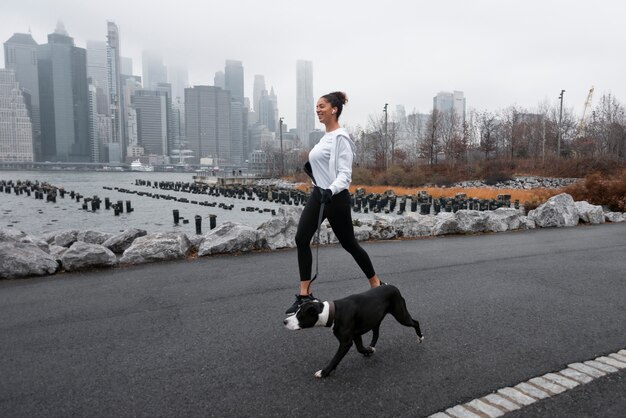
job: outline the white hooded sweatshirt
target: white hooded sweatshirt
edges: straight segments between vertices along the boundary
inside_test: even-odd
[[[352,168],[353,159],[356,147],[346,130],[341,127],[325,134],[309,153],[309,160],[317,186],[323,189],[330,189],[334,195],[348,188],[351,182]]]

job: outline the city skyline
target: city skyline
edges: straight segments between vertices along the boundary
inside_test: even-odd
[[[315,98],[333,90],[345,90],[350,100],[341,121],[349,125],[366,125],[368,116],[382,112],[384,104],[403,105],[407,112],[428,113],[432,108],[432,99],[437,92],[458,90],[466,93],[468,109],[497,110],[516,104],[532,111],[543,101],[555,106],[561,89],[565,89],[564,106],[580,114],[590,87],[595,86],[596,96],[610,92],[619,99],[626,97],[626,87],[620,78],[626,64],[618,52],[625,39],[619,16],[626,6],[602,0],[590,5],[581,1],[545,3],[533,0],[520,4],[490,1],[465,2],[455,1],[440,5],[405,1],[394,2],[392,7],[383,8],[371,1],[345,1],[334,4],[330,17],[295,2],[276,1],[265,3],[246,1],[204,6],[194,2],[182,1],[176,4],[186,13],[171,13],[171,8],[152,9],[142,1],[127,3],[110,0],[106,9],[93,7],[92,1],[78,3],[62,0],[51,5],[27,1],[2,7],[6,23],[0,30],[4,42],[14,33],[28,33],[29,27],[35,40],[41,44],[61,19],[79,47],[85,47],[87,40],[106,39],[106,21],[114,21],[120,29],[121,56],[133,58],[135,75],[140,75],[142,51],[157,49],[163,54],[165,65],[183,65],[189,68],[189,85],[213,85],[214,74],[222,69],[226,60],[241,60],[245,69],[245,96],[252,98],[254,74],[263,74],[268,87],[273,85],[280,102],[280,114],[290,128],[296,126],[296,76],[293,70],[294,62],[301,58],[314,63]],[[207,15],[224,15],[223,23],[206,25]],[[145,18],[146,10],[150,10],[150,19]]]

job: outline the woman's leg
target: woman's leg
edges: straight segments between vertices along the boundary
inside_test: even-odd
[[[343,248],[351,254],[361,269],[368,279],[371,287],[376,287],[380,285],[380,281],[375,273],[374,269],[368,254],[359,244],[354,235],[354,230],[352,222],[349,191],[345,190],[334,196],[330,205],[325,208],[325,214],[329,221],[334,232]]]
[[[321,202],[320,201],[320,195],[317,188],[311,194],[300,217],[295,239],[297,247],[298,262],[300,279],[300,295],[305,295],[309,294],[309,286],[311,277],[312,263],[312,254],[310,246],[311,240],[318,227],[318,221]]]

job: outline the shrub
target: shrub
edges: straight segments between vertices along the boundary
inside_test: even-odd
[[[610,176],[605,176],[599,173],[590,174],[583,180],[566,187],[564,191],[572,196],[576,201],[580,201],[584,200],[595,205],[602,205],[606,206],[612,211],[626,212],[626,170],[622,170],[622,172],[618,174]]]

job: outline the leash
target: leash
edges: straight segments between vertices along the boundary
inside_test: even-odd
[[[308,284],[307,289],[307,294],[309,294],[310,286],[313,281],[317,278],[319,270],[319,260],[320,234],[321,224],[322,224],[325,205],[322,201],[318,218],[317,234],[316,259],[316,270],[315,274]]]

